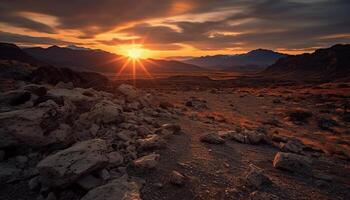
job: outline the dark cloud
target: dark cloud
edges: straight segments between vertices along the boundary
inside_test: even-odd
[[[51,45],[66,45],[71,44],[73,43],[57,39],[46,37],[37,37],[29,36],[18,34],[11,33],[5,32],[0,31],[0,41],[4,42],[13,43],[17,43],[29,45],[29,44],[34,45],[38,44]]]
[[[106,32],[130,23],[135,24],[131,27],[122,29],[118,32],[140,37],[133,42],[142,42],[149,48],[163,50],[174,50],[181,49],[183,44],[190,45],[199,49],[208,50],[240,48],[305,48],[326,45],[331,45],[335,42],[349,42],[350,26],[350,0],[344,0],[219,0],[173,0],[149,1],[131,0],[126,1],[116,0],[107,0],[103,1],[93,0],[53,0],[49,1],[27,0],[25,4],[22,0],[0,1],[0,21],[16,26],[49,33],[57,29],[79,30],[83,34],[76,37],[82,39],[90,39],[98,34]],[[59,25],[53,28],[41,23],[32,21],[17,14],[22,12],[28,12],[39,13],[53,16],[57,18]],[[189,14],[193,15],[212,14],[210,19],[195,21],[191,18],[169,19],[169,17]],[[116,38],[114,39],[96,42],[107,45],[129,44],[132,40],[123,40]],[[161,20],[165,17],[162,25],[152,25],[148,20],[154,19]],[[221,13],[228,13],[223,17],[215,17]]]

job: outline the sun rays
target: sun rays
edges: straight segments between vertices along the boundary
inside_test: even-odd
[[[126,50],[126,56],[122,56],[125,60],[123,64],[117,73],[117,77],[118,77],[122,76],[125,71],[131,71],[131,78],[135,85],[135,81],[138,77],[137,76],[140,68],[141,72],[145,74],[148,78],[153,79],[152,75],[147,68],[147,66],[143,63],[148,63],[151,65],[157,65],[157,64],[150,60],[145,58],[144,51],[145,53],[145,49],[142,48],[141,45],[136,44],[132,44],[129,49]]]

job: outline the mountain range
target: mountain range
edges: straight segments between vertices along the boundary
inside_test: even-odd
[[[287,56],[288,55],[276,52],[271,50],[261,49],[256,49],[244,54],[228,55],[223,55],[205,56],[184,60],[183,62],[191,64],[210,69],[220,70],[239,71],[259,71],[263,70],[270,65],[274,63],[279,59]]]
[[[272,77],[280,79],[299,80],[303,80],[330,81],[334,80],[345,79],[350,80],[350,44],[339,44],[333,46],[329,48],[319,49],[312,53],[307,53],[299,55],[291,55],[280,59],[275,63],[270,66],[265,70],[261,74],[265,77]]]
[[[70,69],[81,71],[87,71],[115,73],[119,71],[127,60],[127,57],[100,50],[87,49],[79,47],[74,46],[64,47],[52,46],[47,48],[36,47],[23,49],[26,53],[37,59],[54,66],[72,68]],[[178,61],[166,60],[147,59],[141,61],[145,66],[149,72],[168,72],[191,71],[199,71],[203,70],[200,67],[190,64],[183,63]],[[143,70],[136,66],[136,70],[141,74]],[[132,67],[125,67],[126,72],[132,70]],[[132,66],[132,62],[129,62],[128,66]],[[140,65],[137,62],[136,65]]]

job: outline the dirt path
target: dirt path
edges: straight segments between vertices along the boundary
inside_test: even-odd
[[[169,142],[167,148],[159,151],[161,158],[159,165],[157,169],[143,174],[135,174],[147,180],[145,186],[142,190],[142,195],[143,199],[147,200],[170,199],[168,200],[191,199],[249,199],[249,194],[255,190],[242,186],[242,179],[249,168],[249,164],[253,164],[265,170],[266,175],[272,180],[273,184],[270,186],[262,188],[261,191],[274,194],[278,196],[282,199],[347,199],[350,195],[346,187],[337,183],[327,183],[326,187],[318,187],[320,180],[311,177],[299,175],[281,171],[273,168],[272,163],[274,156],[278,151],[278,149],[269,145],[250,145],[242,144],[232,141],[228,141],[222,145],[211,145],[200,142],[200,137],[206,133],[213,131],[227,130],[235,127],[235,121],[239,120],[245,124],[255,126],[254,122],[264,117],[268,117],[273,97],[266,97],[263,102],[257,97],[249,96],[244,99],[238,95],[234,96],[230,95],[210,95],[206,94],[207,103],[213,113],[221,113],[225,119],[224,121],[214,122],[201,118],[202,111],[197,116],[193,117],[193,113],[189,112],[179,118],[179,123],[183,129],[183,134],[173,136]],[[169,181],[169,177],[172,170],[176,170],[187,177],[185,185],[181,186],[172,185]],[[166,98],[179,103],[193,95],[203,98],[203,94],[190,93],[188,94],[182,94],[180,99],[178,94],[167,95]],[[329,166],[329,162],[324,161],[319,164],[334,171],[334,166]],[[338,170],[347,170],[347,162],[336,166]],[[237,105],[232,109],[232,104]],[[345,176],[350,176],[347,172]]]

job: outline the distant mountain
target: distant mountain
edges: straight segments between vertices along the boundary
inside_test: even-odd
[[[56,84],[61,81],[66,82],[72,82],[75,86],[80,87],[89,87],[98,88],[107,87],[108,79],[104,76],[97,73],[89,72],[79,72],[72,70],[68,68],[58,68],[47,64],[29,55],[17,46],[14,44],[4,43],[0,43],[0,79],[7,79],[27,81],[35,83],[43,83]]]
[[[280,58],[287,56],[286,54],[282,54],[271,50],[261,49],[257,49],[244,54],[230,55],[224,55],[204,56],[187,60],[182,62],[196,65],[201,67],[205,67],[211,69],[219,69],[237,71],[256,71],[265,69],[268,66],[272,64]]]
[[[56,46],[52,46],[48,48],[43,48],[37,47],[24,49],[25,52],[34,57],[45,62],[55,66],[63,67],[67,67],[75,70],[84,71],[104,72],[109,73],[118,72],[123,66],[127,59],[126,57],[107,52],[100,50],[82,49],[75,47],[70,46],[69,48],[60,47]],[[143,60],[142,62],[149,72],[159,72],[182,71],[197,71],[202,69],[196,66],[189,64],[183,63],[178,61],[158,60],[150,59],[148,60]],[[125,68],[126,71],[132,71],[132,62],[129,62],[128,67]],[[142,72],[143,71],[139,66],[135,70]],[[138,62],[136,65],[138,66]]]
[[[0,43],[0,60],[14,60],[31,64],[37,64],[41,62],[21,50],[19,47],[13,44],[7,43]]]
[[[343,45],[339,44],[329,48],[321,49],[316,50],[315,52],[311,54],[307,53],[300,55],[290,56],[283,58],[279,59],[276,63],[270,66],[265,70],[261,73],[266,77],[269,77],[292,80],[299,80],[322,81],[330,81],[343,78],[350,80],[350,44]]]

